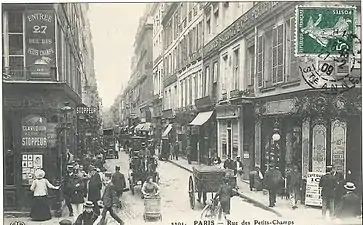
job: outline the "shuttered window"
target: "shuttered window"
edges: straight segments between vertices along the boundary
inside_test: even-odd
[[[257,81],[258,87],[263,87],[263,78],[264,56],[264,50],[263,52],[264,44],[264,40],[263,36],[259,36],[258,38],[257,45]]]
[[[283,44],[284,36],[284,28],[283,23],[276,28],[273,29],[272,38],[272,80],[273,84],[283,82],[284,74],[284,48]]]

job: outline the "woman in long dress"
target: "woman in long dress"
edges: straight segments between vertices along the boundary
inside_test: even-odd
[[[31,210],[30,217],[35,221],[45,221],[51,219],[50,207],[49,207],[47,198],[48,194],[48,188],[57,189],[59,189],[59,187],[52,185],[45,177],[44,179],[45,173],[43,170],[40,169],[35,171],[35,178],[36,178],[33,182],[30,188],[31,191],[33,191],[33,202]]]

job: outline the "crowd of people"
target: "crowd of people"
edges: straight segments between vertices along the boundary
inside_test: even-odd
[[[114,173],[108,172],[104,169],[105,157],[101,152],[96,155],[85,154],[81,160],[75,159],[68,149],[66,154],[67,162],[67,169],[62,183],[59,187],[52,184],[45,178],[45,171],[41,169],[36,169],[35,174],[36,178],[29,189],[33,192],[33,201],[30,216],[33,221],[45,221],[51,219],[50,207],[47,198],[49,189],[57,189],[61,191],[70,216],[73,221],[67,220],[62,220],[60,224],[88,225],[95,224],[105,224],[105,220],[107,212],[120,224],[124,224],[122,220],[113,209],[122,209],[121,201],[121,197],[126,188],[126,182],[125,177],[120,171],[120,167],[116,166]]]

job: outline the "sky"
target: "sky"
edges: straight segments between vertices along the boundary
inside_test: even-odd
[[[90,21],[94,50],[94,60],[96,77],[98,85],[98,91],[102,99],[102,102],[104,109],[109,108],[113,103],[118,94],[120,94],[122,84],[125,88],[130,75],[131,56],[132,58],[134,50],[133,44],[135,36],[139,23],[139,19],[143,14],[145,7],[145,3],[90,3],[88,16]]]

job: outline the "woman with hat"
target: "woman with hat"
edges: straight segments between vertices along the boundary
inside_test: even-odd
[[[75,225],[93,225],[94,223],[97,219],[99,215],[100,214],[96,214],[93,210],[94,206],[93,202],[89,201],[86,201],[84,205],[84,210],[77,218],[74,224]]]
[[[36,178],[32,183],[30,190],[33,191],[33,197],[34,195],[30,216],[34,221],[45,221],[51,219],[51,215],[49,206],[47,201],[48,189],[48,188],[55,189],[59,189],[59,187],[57,186],[52,185],[45,177],[45,172],[40,169],[35,171],[35,178]]]
[[[336,217],[341,218],[351,218],[360,216],[362,213],[362,205],[359,196],[354,193],[355,189],[356,189],[355,184],[351,182],[347,182],[344,186],[344,187],[347,192],[341,199],[341,201],[335,213]]]

